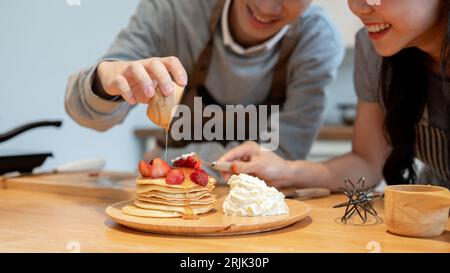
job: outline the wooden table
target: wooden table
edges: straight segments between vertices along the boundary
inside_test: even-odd
[[[94,195],[84,196],[83,192],[73,188],[73,195],[70,191],[58,192],[53,189],[48,191],[28,190],[24,187],[18,187],[16,182],[21,178],[16,178],[6,182],[0,192],[0,252],[69,252],[73,251],[90,252],[369,252],[378,250],[382,252],[450,252],[450,229],[437,238],[424,239],[401,237],[386,232],[384,224],[368,226],[355,226],[342,224],[337,220],[343,213],[343,209],[333,209],[332,206],[345,200],[344,195],[333,195],[326,198],[303,201],[313,208],[310,216],[299,222],[286,228],[270,232],[250,235],[214,237],[183,237],[158,235],[133,231],[117,224],[108,219],[103,210],[114,201],[121,201],[116,195],[106,196],[99,191]],[[382,202],[378,200],[375,205],[378,212],[383,216]],[[217,188],[217,194],[226,194],[227,188]],[[58,179],[63,182],[65,176],[59,174]],[[124,193],[126,197],[130,189],[125,188]],[[68,181],[74,178],[67,177]]]

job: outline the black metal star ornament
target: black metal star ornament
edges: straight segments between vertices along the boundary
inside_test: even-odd
[[[339,189],[350,199],[346,202],[333,206],[333,208],[339,208],[346,207],[346,209],[343,217],[341,217],[341,222],[346,224],[352,217],[358,215],[365,224],[368,219],[368,214],[377,217],[377,213],[371,204],[374,199],[381,196],[377,194],[374,194],[375,186],[367,189],[365,189],[365,178],[361,177],[355,185],[350,179],[346,178],[344,184],[344,188]]]

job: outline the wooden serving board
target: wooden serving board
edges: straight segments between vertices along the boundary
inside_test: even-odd
[[[288,226],[297,222],[308,216],[311,210],[309,206],[300,201],[285,199],[289,209],[289,214],[283,215],[260,217],[249,217],[229,216],[224,214],[221,209],[225,196],[218,199],[218,210],[201,215],[199,219],[193,220],[187,220],[180,218],[152,218],[131,216],[123,213],[122,208],[127,205],[133,203],[133,201],[125,201],[114,204],[106,208],[106,213],[112,220],[129,228],[145,232],[174,235],[195,236],[212,236],[233,235],[257,233],[278,229]]]
[[[52,193],[74,195],[79,196],[92,197],[115,200],[121,200],[134,198],[135,194],[135,182],[137,174],[132,173],[114,172],[102,172],[95,174],[84,172],[76,172],[72,173],[56,173],[36,174],[24,175],[17,177],[7,177],[0,179],[0,183],[3,188],[39,192],[48,192]]]

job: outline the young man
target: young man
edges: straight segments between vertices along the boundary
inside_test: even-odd
[[[97,64],[70,77],[65,102],[68,114],[80,124],[100,131],[104,131],[123,121],[131,107],[137,103],[146,103],[155,93],[156,85],[166,97],[172,94],[171,80],[187,88],[182,103],[189,105],[193,96],[202,96],[204,104],[280,105],[279,129],[280,133],[278,154],[290,159],[301,159],[305,158],[320,127],[325,103],[325,89],[335,76],[344,54],[343,45],[337,30],[320,8],[310,6],[312,0],[142,0],[128,27],[121,32],[107,54]],[[169,150],[169,159],[184,152],[195,151],[208,161],[217,159],[225,150],[237,144],[236,142],[225,142],[223,147],[214,142],[198,143],[184,143],[183,148],[175,148],[177,142],[172,142],[174,148]]]

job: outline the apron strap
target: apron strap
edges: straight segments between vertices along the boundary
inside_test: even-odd
[[[288,31],[282,41],[281,44],[279,59],[274,69],[271,87],[270,93],[267,99],[263,104],[270,105],[280,105],[281,109],[286,99],[288,76],[288,63],[293,52],[297,44],[299,37],[296,35],[292,34]]]
[[[195,65],[188,84],[180,103],[193,108],[193,102],[195,97],[200,95],[204,97],[210,97],[209,93],[204,87],[208,75],[211,58],[212,58],[214,34],[219,24],[226,0],[218,0],[218,1],[212,12],[209,24],[210,37],[205,47],[199,56]],[[289,59],[298,41],[298,35],[289,30],[281,42],[280,49],[279,59],[274,69],[272,83],[270,93],[262,104],[271,105],[279,105],[282,107],[286,99],[287,83],[288,77],[287,68]],[[192,142],[204,142],[202,141],[175,141],[169,135],[169,147],[183,147]],[[164,147],[164,138],[162,134],[157,139],[158,145]],[[191,119],[192,125],[194,129],[194,119]],[[227,141],[221,141],[224,146]],[[202,123],[205,124],[205,118]],[[212,103],[217,104],[214,100]]]
[[[190,83],[187,89],[189,91],[195,90],[204,85],[206,81],[209,69],[210,62],[212,55],[214,34],[217,28],[221,18],[222,13],[226,0],[219,0],[212,12],[209,24],[210,37],[208,42],[203,50],[194,66],[194,69],[191,77]]]

